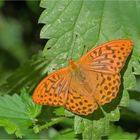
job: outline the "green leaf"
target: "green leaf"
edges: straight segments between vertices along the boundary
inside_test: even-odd
[[[38,81],[48,73],[63,67],[67,65],[67,62],[71,57],[72,54],[73,59],[77,59],[81,57],[83,53],[99,44],[109,40],[115,39],[119,39],[128,38],[132,39],[134,43],[134,50],[126,71],[124,77],[125,89],[130,89],[134,88],[136,84],[136,80],[133,74],[139,74],[140,67],[139,62],[139,56],[140,50],[139,43],[140,45],[138,30],[139,20],[138,15],[135,10],[135,2],[130,2],[126,3],[119,1],[102,1],[98,2],[93,0],[94,1],[86,1],[82,0],[78,1],[68,0],[62,2],[58,0],[53,1],[47,0],[42,0],[40,5],[45,9],[40,16],[39,23],[44,23],[45,25],[41,32],[41,37],[44,38],[49,39],[43,51],[43,54],[40,54],[34,57],[21,68],[14,73],[7,81],[6,86],[1,85],[1,89],[6,88],[4,92],[9,93],[18,92],[21,88],[27,86],[31,86],[30,91],[32,91]],[[135,69],[132,72],[132,66]],[[139,4],[136,5],[139,7]],[[16,82],[20,80],[20,82]]]
[[[30,91],[34,88],[35,84],[43,77],[45,76],[47,72],[50,73],[60,68],[67,66],[67,62],[71,57],[75,60],[77,60],[87,51],[96,46],[104,42],[114,39],[124,39],[128,38],[134,41],[134,49],[129,62],[126,70],[123,77],[124,81],[124,89],[130,89],[134,88],[136,84],[136,80],[133,74],[140,74],[139,70],[140,68],[139,63],[140,59],[139,56],[140,50],[139,43],[140,45],[139,36],[139,26],[140,20],[139,16],[140,10],[140,4],[132,1],[125,2],[120,0],[112,1],[95,1],[81,0],[77,1],[73,0],[67,0],[63,1],[57,0],[53,1],[47,0],[41,0],[41,7],[45,8],[40,17],[39,22],[45,24],[41,31],[41,38],[49,39],[44,49],[42,54],[37,56],[35,59],[33,58],[23,67],[15,73],[12,77],[8,79],[8,84],[5,85],[11,85],[6,88],[10,91],[19,91],[23,87],[27,86],[31,86]],[[120,116],[118,108],[110,110],[106,113],[103,106],[104,115],[103,116],[93,114],[93,118],[85,118],[83,117],[75,119],[75,126],[74,126],[76,134],[82,133],[84,139],[93,139],[91,138],[99,139],[104,136],[109,134],[110,127],[110,122],[118,120]],[[128,102],[128,94],[123,94],[122,99],[120,106],[125,106]],[[46,124],[41,129],[51,126],[56,123],[63,120],[64,118],[62,119]],[[74,114],[69,113],[70,117]],[[111,106],[108,103],[107,106]],[[94,119],[94,115],[97,117]]]
[[[74,140],[75,139],[75,135],[73,130],[69,129],[65,130],[61,132],[52,139],[58,140],[62,139],[62,140],[67,138],[71,140]]]
[[[39,114],[41,110],[41,106],[37,105],[34,104],[31,99],[27,94],[27,92],[25,95],[25,91],[22,91],[22,97],[18,96],[20,95],[15,94],[12,96],[7,95],[1,96],[0,97],[0,126],[4,127],[8,134],[12,134],[15,133],[17,137],[21,137],[30,133],[31,129],[30,131],[29,126],[34,125],[32,124],[36,122],[35,117]]]
[[[120,106],[127,107],[129,104],[129,95],[127,90],[123,90],[123,92],[122,97],[120,102]]]
[[[84,128],[83,118],[78,116],[75,116],[74,121],[75,125],[74,123],[74,129],[77,135],[78,134],[79,134],[83,132]]]
[[[125,132],[121,129],[123,128],[112,126],[111,129],[111,134],[110,134],[108,139],[110,140],[119,139],[117,140],[122,139],[132,140],[133,138],[133,140],[136,139],[136,134],[135,133],[131,133]]]
[[[140,102],[136,100],[132,99],[131,101],[130,99],[129,110],[130,110],[138,114],[139,116],[140,114]]]
[[[62,2],[58,0],[54,1],[46,0],[42,0],[40,5],[45,9],[40,16],[39,23],[43,23],[45,24],[41,31],[41,38],[45,38],[49,40],[46,45],[44,50],[44,54],[55,59],[47,66],[50,67],[54,66],[57,70],[60,67],[65,66],[67,61],[70,57],[71,53],[71,50],[73,50],[73,59],[77,59],[81,57],[85,45],[88,50],[96,45],[109,40],[116,39],[120,39],[129,38],[133,40],[134,44],[134,50],[130,62],[126,71],[125,78],[125,88],[130,89],[134,88],[136,84],[136,80],[133,74],[140,74],[140,67],[139,62],[140,58],[138,57],[140,52],[139,42],[138,23],[140,22],[138,12],[139,11],[138,7],[136,12],[135,2],[130,2],[126,3],[122,1],[102,1],[98,2],[93,0],[93,1],[80,0],[80,1],[67,0]],[[132,73],[132,67],[134,67],[134,71]],[[136,5],[139,7],[139,3]]]
[[[41,113],[41,105],[37,105],[34,103],[33,102],[31,97],[29,97],[29,95],[27,93],[26,89],[22,89],[21,92],[21,98],[25,105],[25,109],[27,109],[25,111],[30,118],[34,118],[33,119]]]
[[[41,38],[49,39],[42,54],[54,59],[47,65],[50,73],[52,68],[58,69],[67,65],[67,61],[72,57],[74,60],[78,60],[86,51],[104,42],[115,39],[125,39],[127,38],[133,40],[134,44],[134,50],[123,77],[124,81],[124,90],[122,96],[121,102],[119,106],[127,106],[128,104],[129,97],[126,89],[133,89],[136,85],[136,80],[134,74],[140,74],[140,68],[139,63],[140,59],[137,55],[140,53],[139,40],[139,25],[140,21],[138,11],[136,13],[135,2],[129,2],[125,3],[122,1],[100,1],[98,2],[93,0],[91,1],[82,0],[78,1],[70,0],[63,1],[55,0],[57,1],[42,0],[40,6],[46,9],[42,13],[40,17],[39,22],[45,24],[41,31]],[[77,134],[82,133],[83,135],[83,139],[98,139],[109,134],[110,127],[109,126],[111,121],[118,121],[120,116],[119,109],[117,108],[108,113],[105,113],[103,118],[99,115],[97,116],[98,120],[90,119],[86,119],[79,117],[75,117],[75,131]],[[140,3],[136,5],[140,8]]]
[[[7,94],[11,94],[16,92],[20,92],[20,90],[24,87],[31,87],[27,89],[30,93],[34,88],[37,83],[34,82],[37,81],[41,81],[39,80],[43,78],[42,77],[47,73],[47,66],[49,62],[49,61],[41,52],[36,55],[33,56],[31,60],[29,60],[21,67],[14,72],[7,80],[4,84],[0,85],[0,94],[4,94],[3,93]]]
[[[63,107],[58,107],[60,108],[56,108],[54,112],[57,116],[60,116],[64,115],[65,110],[64,109]]]
[[[97,120],[91,120],[82,118],[78,116],[75,117],[75,125],[74,123],[75,133],[77,134],[82,133],[83,135],[83,139],[99,139],[102,137],[100,136],[105,136],[109,134],[110,128],[110,122],[113,121],[118,121],[119,116],[120,116],[119,110],[118,108],[113,111],[109,113],[105,113],[105,114],[104,118],[101,118]]]

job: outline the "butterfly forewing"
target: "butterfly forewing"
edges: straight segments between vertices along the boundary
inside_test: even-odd
[[[40,104],[50,105],[59,106],[63,106],[65,103],[67,96],[69,85],[70,73],[68,68],[64,68],[64,69],[59,70],[51,74],[42,80],[36,88],[32,97],[34,102]]]
[[[133,46],[131,41],[129,40],[114,40],[99,46],[93,49],[86,54],[80,59],[80,63],[84,65],[86,65],[87,69],[88,69],[99,72],[106,73],[113,73],[111,74],[119,73],[122,68],[123,67],[128,56],[131,52]]]
[[[93,49],[86,54],[77,62],[71,61],[70,66],[66,68],[61,69],[51,74],[42,80],[39,84],[35,90],[32,98],[35,103],[48,105],[59,106],[64,106],[68,110],[76,114],[81,115],[87,115],[93,112],[100,106],[110,102],[116,97],[119,90],[120,82],[120,71],[124,65],[128,56],[132,50],[132,42],[129,40],[115,40],[104,44],[97,47]]]

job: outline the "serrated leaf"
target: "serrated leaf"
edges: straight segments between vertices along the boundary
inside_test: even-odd
[[[41,106],[37,105],[36,105],[31,101],[30,97],[26,95],[26,99],[28,100],[23,100],[23,98],[16,94],[15,94],[12,96],[7,95],[1,96],[0,97],[0,126],[3,126],[7,132],[7,133],[11,134],[15,133],[17,137],[21,137],[25,135],[26,132],[31,131],[29,130],[27,131],[28,128],[35,122],[35,118],[39,113],[41,110]],[[34,113],[32,112],[35,111]]]
[[[42,0],[40,5],[46,9],[42,13],[39,20],[40,23],[44,23],[45,25],[42,30],[41,35],[44,38],[49,38],[42,55],[40,55],[30,61],[24,66],[19,70],[17,71],[7,80],[8,82],[6,86],[2,85],[1,88],[3,89],[5,88],[5,92],[9,93],[18,92],[21,88],[27,86],[31,86],[30,91],[32,91],[36,84],[47,72],[50,73],[54,70],[58,69],[67,65],[67,62],[72,55],[73,59],[77,59],[81,57],[83,53],[96,45],[101,43],[112,39],[129,38],[133,40],[135,45],[133,53],[128,68],[128,73],[126,69],[125,78],[125,88],[132,89],[136,85],[136,80],[133,74],[139,74],[140,65],[139,65],[139,59],[138,55],[140,51],[139,42],[138,38],[139,38],[137,31],[139,19],[138,16],[133,9],[135,5],[135,2],[128,2],[124,7],[124,2],[118,1],[102,1],[98,2],[93,0],[94,1],[86,1],[82,0],[78,1],[69,0],[63,1],[56,0],[54,1],[46,0]],[[134,71],[132,73],[132,67],[134,67]],[[129,85],[129,81],[134,82]],[[17,81],[21,80],[17,84],[16,80]],[[139,8],[139,3],[137,5]]]
[[[67,62],[71,57],[75,60],[79,59],[86,51],[92,48],[101,43],[114,39],[120,39],[129,38],[133,40],[135,45],[128,67],[123,78],[126,82],[124,85],[125,89],[130,89],[134,87],[136,83],[134,75],[135,73],[139,74],[139,66],[135,65],[139,63],[140,59],[138,56],[140,48],[139,45],[139,19],[140,3],[137,3],[137,8],[134,2],[126,2],[117,0],[115,1],[98,1],[90,0],[92,1],[82,0],[77,1],[73,0],[67,0],[63,1],[57,0],[53,1],[47,0],[41,0],[41,6],[45,9],[40,18],[39,22],[45,24],[41,32],[41,38],[45,38],[49,40],[46,45],[42,56],[47,56],[47,62],[45,61],[46,57],[41,59],[39,57],[34,61],[28,63],[30,64],[25,66],[23,71],[21,73],[20,71],[15,74],[9,83],[13,83],[10,90],[14,87],[16,92],[20,88],[27,85],[27,83],[34,84],[35,81],[39,81],[39,79],[34,77],[44,76],[47,72],[49,73],[54,70],[58,69],[67,65]],[[79,124],[79,126],[75,127],[75,132],[79,133],[83,133],[83,139],[89,139],[94,138],[99,139],[103,136],[109,134],[109,125],[110,121],[117,121],[119,118],[119,113],[118,108],[103,116],[101,119],[95,120],[84,119]],[[21,80],[20,83],[14,83],[13,81],[17,82],[18,77]],[[134,66],[134,71],[131,70]],[[71,112],[70,116],[74,115]],[[25,70],[28,68],[27,72]]]
[[[127,107],[129,104],[129,95],[127,90],[123,90],[123,92],[122,97],[120,102],[120,106]]]
[[[136,80],[135,76],[134,76],[132,71],[132,67],[130,67],[129,67],[124,74],[124,78],[123,76],[124,80],[124,88],[126,89],[130,89],[128,90],[133,89],[136,87]],[[131,62],[130,65],[131,66]]]
[[[98,2],[93,0],[91,1],[82,0],[78,1],[71,0],[67,0],[63,2],[58,0],[54,2],[47,0],[41,0],[41,6],[45,9],[40,17],[39,22],[45,24],[41,32],[41,38],[46,38],[50,40],[47,43],[43,52],[46,55],[54,58],[48,66],[48,69],[54,67],[58,69],[61,67],[66,66],[68,61],[72,53],[72,58],[76,60],[82,56],[82,54],[96,45],[109,40],[116,39],[124,39],[128,38],[133,40],[135,44],[134,50],[126,71],[123,78],[124,80],[124,85],[125,89],[133,89],[136,85],[136,80],[134,74],[135,73],[139,74],[139,66],[135,66],[139,63],[140,58],[135,53],[139,47],[138,43],[139,33],[135,34],[138,30],[139,16],[134,9],[135,5],[135,2],[129,2],[125,3],[122,1],[100,1]],[[115,121],[119,120],[120,115],[118,107],[99,120],[90,120],[76,117],[75,122],[75,133],[83,133],[83,139],[99,139],[109,133],[109,127],[110,121]],[[128,105],[128,95],[126,90],[124,90],[120,106],[124,106]],[[138,7],[140,7],[140,3],[138,3]],[[134,71],[132,71],[132,67],[134,67]]]
[[[56,61],[60,60],[59,67],[66,65],[66,60],[68,60],[70,52],[71,53],[70,49],[74,48],[73,52],[73,58],[79,58],[82,54],[82,52],[84,45],[89,49],[95,45],[109,40],[114,39],[129,38],[133,40],[135,45],[134,53],[136,49],[140,54],[140,46],[135,44],[135,41],[138,42],[137,38],[139,38],[135,34],[139,27],[137,23],[140,22],[137,14],[135,14],[136,10],[133,10],[135,6],[135,2],[128,2],[124,7],[124,2],[119,1],[102,1],[98,2],[93,0],[94,1],[87,1],[83,0],[77,1],[71,0],[61,1],[57,0],[52,2],[48,0],[44,1],[42,0],[41,5],[45,10],[40,17],[39,22],[45,24],[41,32],[41,37],[50,39],[47,44],[44,50],[44,53],[49,56],[55,56],[53,62],[51,62],[49,66],[53,66]],[[130,85],[129,83],[125,88],[134,88],[136,84],[136,80],[133,75],[133,73],[139,73],[140,66],[138,64],[136,67],[136,63],[139,64],[140,58],[135,56],[133,52],[132,59],[134,55],[135,60],[131,60],[129,67],[130,70],[134,67],[135,72],[127,72],[125,80],[127,84],[127,81],[134,81],[134,83]],[[52,48],[48,50],[48,46]],[[133,61],[133,65],[131,65],[132,61]],[[138,2],[138,7],[140,5]],[[55,43],[50,43],[53,41]],[[94,13],[93,11],[94,8]],[[83,19],[84,16],[84,21]],[[57,64],[56,67],[57,69]]]
[[[28,116],[31,116],[29,117],[33,119],[41,113],[41,105],[37,105],[34,103],[33,102],[31,97],[29,97],[29,95],[27,93],[26,89],[22,89],[21,92],[21,98],[23,102],[25,105],[25,112],[26,112]]]
[[[74,129],[76,134],[82,133],[83,135],[83,139],[99,139],[102,137],[100,136],[105,136],[109,134],[110,130],[110,122],[113,121],[118,121],[120,115],[119,110],[118,108],[113,111],[109,113],[105,113],[105,116],[103,118],[96,120],[92,120],[86,119],[76,116],[75,119]]]

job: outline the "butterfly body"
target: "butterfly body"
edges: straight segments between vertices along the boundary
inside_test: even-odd
[[[131,40],[114,40],[101,45],[93,49],[83,56],[82,55],[81,59],[78,61],[69,60],[69,67],[61,69],[51,74],[43,79],[36,88],[33,95],[33,100],[35,103],[47,105],[60,106],[64,106],[68,110],[76,114],[82,115],[86,115],[90,114],[100,106],[110,102],[116,97],[119,90],[120,82],[120,75],[119,73],[122,68],[123,67],[128,56],[131,52],[133,46]]]
[[[92,100],[94,92],[97,84],[96,79],[97,79],[96,74],[96,72],[92,71],[88,71],[87,73],[87,71],[84,66],[85,65],[82,65],[78,62],[76,62],[72,60],[70,60],[69,64],[71,69],[72,69],[71,75],[71,79],[73,80],[72,82],[76,84],[74,85],[78,87],[75,88],[80,91],[79,92],[81,95],[82,97],[82,95],[89,96]]]

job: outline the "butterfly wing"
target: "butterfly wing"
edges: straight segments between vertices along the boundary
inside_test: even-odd
[[[86,54],[80,59],[79,64],[85,68],[86,72],[87,73],[92,72],[96,72],[97,78],[96,84],[97,84],[94,95],[94,97],[98,103],[100,105],[104,105],[105,103],[109,103],[110,101],[116,97],[119,90],[120,82],[120,75],[119,73],[125,63],[127,58],[131,52],[133,46],[131,41],[129,40],[114,40],[116,41],[111,41],[95,48],[90,51]]]
[[[35,103],[40,104],[48,105],[59,106],[63,106],[65,103],[67,96],[69,86],[70,72],[68,68],[63,68],[51,74],[43,79],[36,88],[33,94],[32,98]]]
[[[97,103],[93,96],[92,95],[93,92],[95,92],[96,85],[94,80],[96,77],[95,73],[89,77],[90,75],[90,73],[80,73],[84,75],[81,75],[83,79],[85,78],[83,77],[87,78],[84,80],[83,80],[77,75],[79,74],[77,74],[73,76],[72,76],[69,89],[68,92],[67,101],[65,105],[65,108],[70,111],[76,114],[81,115],[87,115],[93,113],[93,111],[97,109],[98,107]],[[90,85],[86,83],[89,82],[89,81],[95,85],[95,86],[88,86]],[[90,81],[90,79],[93,79],[93,81]]]
[[[97,109],[99,104],[100,106],[110,102],[116,97],[119,90],[120,82],[120,74],[113,74],[101,73],[87,70],[87,69],[82,68],[82,72],[80,69],[80,73],[82,77],[83,78],[79,78],[79,77],[77,74],[72,77],[71,80],[68,92],[67,100],[65,105],[64,105],[66,109],[76,114],[81,115],[87,115],[92,113]]]
[[[85,70],[83,71],[88,74],[83,74],[79,77],[84,80],[83,75],[90,81],[87,85],[79,84],[82,80],[76,79],[74,78],[76,77],[71,75],[72,71],[71,72],[69,68],[65,68],[55,72],[51,74],[42,80],[39,84],[35,90],[32,98],[35,103],[42,104],[59,106],[63,106],[70,111],[77,114],[82,115],[87,115],[91,113],[98,108],[98,104],[102,105],[109,102],[114,98],[115,98],[119,89],[120,81],[120,77],[119,73],[125,63],[126,60],[132,49],[132,42],[129,40],[115,40],[117,41],[112,41],[104,44],[93,49],[82,57],[78,63],[79,65],[79,69],[80,67]],[[91,90],[92,85],[96,85],[94,86],[93,91]],[[91,92],[87,90],[89,90],[90,88]]]
[[[99,105],[103,105],[112,101],[112,99],[114,99],[116,97],[119,90],[121,80],[120,82],[120,74],[107,74],[97,73],[97,77],[98,77],[96,90],[94,96],[96,99]]]
[[[122,68],[124,65],[129,54],[131,53],[132,49],[133,46],[131,41],[129,40],[114,40],[101,45],[95,48],[94,48],[86,54],[80,59],[80,64],[85,65],[86,68],[90,70],[93,70],[98,72],[107,73],[113,73],[111,74],[119,73]]]

